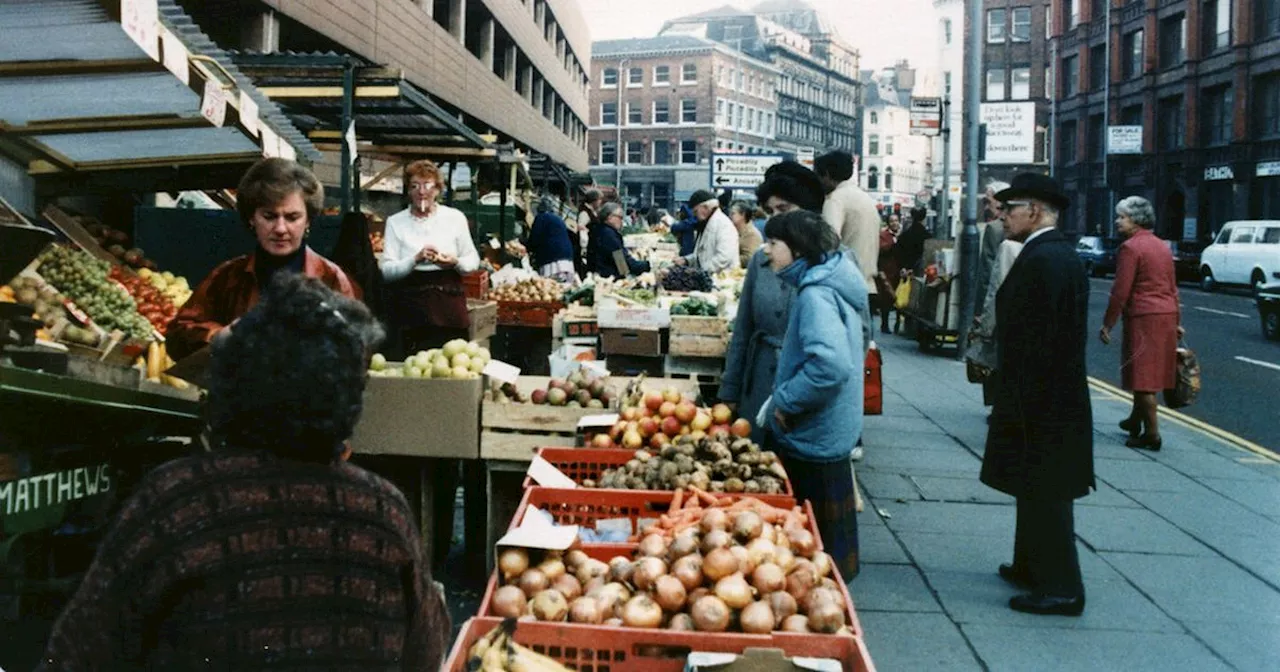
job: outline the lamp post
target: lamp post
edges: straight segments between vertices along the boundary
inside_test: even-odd
[[[963,333],[967,331],[975,313],[979,246],[979,233],[977,227],[979,193],[978,189],[980,116],[983,37],[983,0],[966,0],[968,4],[970,28],[968,34],[966,74],[965,119],[967,159],[965,173],[966,196],[965,219],[960,239],[961,287],[961,313],[959,331]],[[963,360],[967,350],[966,338],[960,335],[957,339],[957,359]]]
[[[624,69],[630,62],[630,58],[622,58],[619,63],[618,68],[617,89],[615,117],[616,131],[615,174],[615,189],[620,202],[624,197],[622,183],[622,163],[624,152],[622,141],[622,122],[623,118],[622,92],[624,84]]]

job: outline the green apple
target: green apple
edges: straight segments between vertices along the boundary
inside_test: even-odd
[[[386,357],[380,353],[376,353],[371,357],[370,368],[371,370],[380,372],[385,370],[387,362]]]
[[[463,366],[455,366],[452,370],[451,377],[455,379],[467,379],[471,373],[469,369]]]
[[[406,368],[405,377],[412,378],[419,378],[423,377],[422,370],[416,366],[410,366]]]
[[[482,373],[487,363],[484,359],[476,358],[471,360],[469,367],[470,371],[477,374]]]
[[[470,356],[464,352],[461,352],[454,355],[450,360],[451,365],[455,368],[460,368],[469,369],[472,360]]]
[[[446,357],[451,359],[458,354],[463,352],[466,350],[467,342],[460,339],[455,339],[446,343],[442,350],[442,354]]]
[[[445,362],[441,356],[432,366],[432,378],[450,378],[452,375],[452,369],[446,360]]]

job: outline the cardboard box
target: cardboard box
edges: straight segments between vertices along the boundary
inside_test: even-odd
[[[662,343],[661,332],[657,330],[623,329],[609,329],[601,328],[601,351],[608,355],[627,355],[657,357],[662,355]]]
[[[658,307],[641,307],[623,306],[615,303],[610,305],[600,305],[597,310],[597,322],[601,330],[609,328],[634,329],[651,329],[655,330],[670,327],[670,314],[668,308]]]
[[[360,454],[477,459],[479,455],[480,416],[483,380],[413,379],[393,377],[371,377],[366,388],[363,413],[351,441],[354,451]]]
[[[469,333],[469,340],[478,341],[483,341],[490,338],[496,333],[498,322],[498,305],[496,301],[491,301],[468,299],[467,303],[470,320]]]

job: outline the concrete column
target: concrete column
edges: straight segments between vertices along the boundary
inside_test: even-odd
[[[434,0],[417,0],[418,6],[429,16],[434,18]]]
[[[522,90],[527,101],[532,105],[534,100],[534,71],[532,65],[526,65],[521,75],[523,80]]]
[[[450,0],[449,32],[461,43],[465,44],[467,0]]]
[[[515,45],[511,44],[506,46],[503,57],[505,61],[505,79],[514,89],[517,79],[517,74],[516,70],[517,62],[517,49]]]
[[[272,53],[279,50],[280,27],[279,20],[274,11],[265,11],[249,19],[242,31],[242,49],[265,53]]]
[[[545,104],[544,98],[545,86],[545,79],[539,75],[534,81],[533,95],[531,103],[541,114]]]
[[[482,23],[480,30],[479,58],[488,70],[492,72],[494,65],[495,39],[495,23],[493,19],[489,18]]]

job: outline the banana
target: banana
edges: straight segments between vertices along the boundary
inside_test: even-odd
[[[540,654],[509,639],[509,647],[511,651],[508,672],[568,672],[568,669],[556,661],[544,655]]]
[[[499,646],[495,644],[490,646],[481,659],[480,672],[506,672],[506,668],[504,662],[503,648]]]

